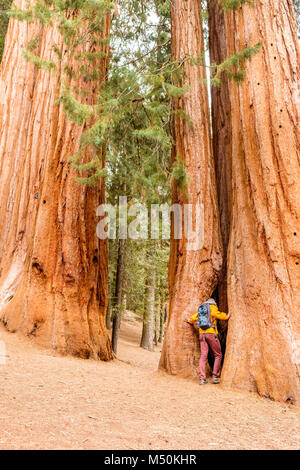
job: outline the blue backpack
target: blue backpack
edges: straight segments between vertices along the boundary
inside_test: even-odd
[[[215,327],[211,320],[211,308],[209,303],[205,303],[199,307],[198,310],[198,327],[202,329],[202,330],[206,330],[210,328],[215,328]]]

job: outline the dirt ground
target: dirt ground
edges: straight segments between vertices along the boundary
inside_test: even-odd
[[[300,409],[279,404],[260,398],[253,394],[228,391],[219,386],[211,385],[200,387],[197,383],[157,372],[160,350],[149,352],[138,348],[142,325],[135,321],[123,321],[118,357],[123,360],[104,363],[57,356],[52,352],[38,349],[26,339],[0,329],[0,340],[6,344],[6,365],[0,365],[0,449],[152,449],[161,450],[178,449],[298,449],[300,444]]]

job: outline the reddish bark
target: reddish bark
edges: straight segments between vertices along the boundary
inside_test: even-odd
[[[88,188],[80,185],[75,181],[76,173],[71,167],[68,157],[76,152],[84,127],[75,125],[66,120],[62,106],[55,104],[61,79],[61,70],[54,75],[42,70],[38,70],[22,57],[22,50],[28,41],[36,35],[37,25],[10,20],[0,75],[0,216],[3,224],[0,236],[0,316],[2,321],[10,331],[20,331],[26,335],[34,336],[38,342],[61,352],[84,357],[98,357],[105,360],[112,358],[110,341],[105,327],[105,313],[107,305],[107,245],[96,238],[96,207],[104,201],[105,191],[103,180],[98,187]],[[43,27],[39,53],[46,59],[53,59],[53,40],[63,50],[63,44],[57,30]],[[101,64],[104,78],[109,54],[108,46],[101,46],[106,55]],[[108,35],[110,26],[110,19],[108,15],[105,20],[103,35]],[[19,8],[25,7],[25,0],[15,2]],[[96,97],[91,97],[88,101],[91,105]],[[85,43],[84,47],[90,50],[91,46]],[[76,83],[82,87],[84,83]]]
[[[221,55],[225,45],[227,57],[244,48],[263,41],[263,50],[246,64],[246,80],[240,87],[233,83],[222,92],[230,97],[225,109],[231,109],[231,120],[225,120],[223,159],[220,155],[222,139],[216,142],[219,150],[216,156],[218,174],[221,182],[227,180],[232,166],[232,184],[224,187],[225,195],[220,194],[225,208],[230,204],[230,233],[227,271],[229,309],[232,314],[227,342],[227,349],[222,381],[225,385],[258,392],[262,395],[277,400],[295,402],[300,398],[299,375],[300,305],[300,290],[299,263],[300,259],[299,226],[300,200],[299,173],[299,47],[293,9],[291,1],[257,0],[254,7],[246,6],[225,15],[225,26],[226,44],[218,48]],[[222,120],[216,109],[216,128],[220,127]],[[228,234],[228,220],[223,226],[223,234]]]
[[[184,71],[183,83],[191,88],[178,102],[174,102],[174,109],[183,109],[193,122],[193,127],[178,113],[174,119],[174,133],[175,147],[173,153],[173,162],[179,155],[184,162],[188,180],[186,192],[181,192],[174,182],[173,189],[173,203],[199,205],[204,204],[204,243],[202,249],[188,250],[185,236],[180,240],[174,240],[172,235],[169,278],[170,290],[170,302],[169,319],[164,342],[160,366],[173,374],[196,377],[198,373],[199,347],[199,340],[192,327],[184,323],[184,319],[197,311],[198,306],[210,296],[215,287],[222,264],[222,260],[216,185],[211,142],[207,88],[201,81],[205,76],[205,70],[186,61],[183,67]],[[173,0],[171,4],[172,44],[172,53],[174,61],[180,61],[186,56],[197,57],[204,48],[201,13],[201,2],[194,0],[183,1]]]

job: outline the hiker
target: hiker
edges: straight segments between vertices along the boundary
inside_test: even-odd
[[[217,324],[217,319],[222,320],[229,320],[230,314],[220,312],[214,299],[210,297],[204,304],[199,307],[198,312],[193,315],[190,319],[186,319],[185,321],[190,324],[196,324],[199,329],[200,341],[200,348],[201,354],[199,367],[200,371],[200,386],[208,383],[206,376],[206,362],[208,357],[209,347],[212,351],[215,359],[214,363],[212,384],[219,384],[220,380],[222,356],[221,346],[218,335]]]

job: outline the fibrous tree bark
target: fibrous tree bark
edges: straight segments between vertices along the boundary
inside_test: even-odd
[[[299,273],[300,251],[299,216],[300,212],[299,163],[299,83],[300,59],[296,25],[291,0],[257,0],[253,6],[245,5],[237,10],[226,13],[216,26],[215,35],[227,37],[223,44],[215,43],[221,58],[224,53],[227,57],[244,48],[263,41],[262,51],[246,64],[246,78],[241,86],[231,82],[213,103],[215,120],[214,126],[221,131],[216,142],[217,150],[216,154],[217,172],[220,183],[226,181],[225,187],[220,194],[224,209],[231,218],[222,224],[224,240],[229,240],[227,272],[229,310],[232,314],[227,341],[226,356],[222,380],[225,385],[258,392],[262,395],[276,400],[294,402],[300,399],[299,375],[300,315],[300,282]],[[230,108],[231,118],[224,120],[219,108],[221,97],[227,95],[229,102],[224,109]],[[227,182],[232,172],[231,183]]]
[[[222,264],[222,249],[219,228],[219,219],[214,166],[211,142],[208,97],[206,85],[200,80],[206,77],[204,68],[192,64],[189,60],[184,60],[182,84],[191,87],[179,100],[174,102],[174,135],[175,147],[173,151],[173,163],[179,158],[183,159],[188,182],[183,192],[173,182],[173,203],[190,204],[194,207],[204,205],[204,238],[203,247],[192,250],[187,250],[188,242],[184,234],[181,240],[174,239],[174,220],[173,218],[169,275],[170,295],[169,319],[160,362],[160,367],[173,374],[179,374],[183,376],[197,376],[199,353],[199,340],[192,327],[184,323],[184,319],[197,311],[198,306],[211,295],[215,287]],[[197,0],[180,1],[174,0],[171,3],[172,52],[173,60],[181,62],[186,56],[198,57],[204,49],[201,9],[201,2]],[[190,118],[193,125],[183,118],[180,112],[176,113],[181,108]]]
[[[76,153],[84,127],[75,125],[66,120],[62,106],[57,104],[58,90],[63,77],[59,66],[55,76],[44,70],[37,69],[23,58],[22,51],[26,44],[39,32],[41,37],[38,54],[48,60],[54,59],[53,43],[57,44],[64,55],[64,45],[56,28],[40,27],[33,23],[19,22],[11,19],[7,35],[5,50],[0,72],[0,213],[1,222],[0,243],[0,319],[10,331],[20,331],[24,334],[35,337],[38,342],[61,352],[86,358],[91,357],[107,360],[112,357],[110,343],[105,326],[105,314],[107,306],[107,244],[96,237],[96,207],[104,202],[105,194],[103,181],[96,187],[89,188],[78,184],[75,179],[76,175],[67,157]],[[100,45],[101,50],[105,55],[98,65],[102,68],[102,76],[104,81],[109,55],[108,45]],[[109,35],[110,19],[107,14],[103,27],[103,36]],[[86,103],[93,104],[97,94],[96,87],[94,95],[90,93]],[[17,8],[26,8],[26,0],[16,0]],[[83,78],[73,84],[82,89],[85,85]],[[83,46],[87,52],[96,46],[87,42]]]

